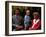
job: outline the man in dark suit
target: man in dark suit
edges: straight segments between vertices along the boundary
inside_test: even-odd
[[[23,28],[23,27],[24,26],[20,25],[22,20],[22,17],[20,15],[19,9],[16,9],[15,11],[15,15],[12,16],[12,25],[13,29],[11,30],[19,30]]]

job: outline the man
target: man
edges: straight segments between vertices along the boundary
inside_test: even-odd
[[[32,21],[32,26],[28,28],[30,29],[28,30],[39,30],[41,27],[41,21],[39,17],[39,13],[38,12],[34,12],[33,14],[34,18]]]
[[[22,16],[21,18],[20,14],[18,7],[15,11],[15,15],[13,15],[12,19],[13,23],[12,21],[13,25],[13,30],[18,30],[23,28],[24,27],[19,24],[21,24]]]

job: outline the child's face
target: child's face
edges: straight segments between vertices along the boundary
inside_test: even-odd
[[[30,11],[28,9],[26,12],[26,15],[30,15]]]

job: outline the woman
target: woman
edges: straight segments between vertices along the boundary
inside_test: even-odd
[[[34,12],[33,15],[34,19],[32,21],[32,26],[28,28],[30,29],[28,30],[39,30],[41,27],[41,21],[39,17],[39,13],[38,12]]]

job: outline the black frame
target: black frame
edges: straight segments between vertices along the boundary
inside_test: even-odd
[[[27,35],[38,34],[45,34],[45,3],[41,3],[31,2],[24,2],[12,1],[5,1],[5,35],[8,36],[14,36],[18,35],[16,36],[21,35]],[[40,4],[44,5],[44,32],[42,33],[34,33],[22,34],[15,34],[9,35],[9,11],[8,13],[9,9],[9,3],[21,3],[32,4]]]

